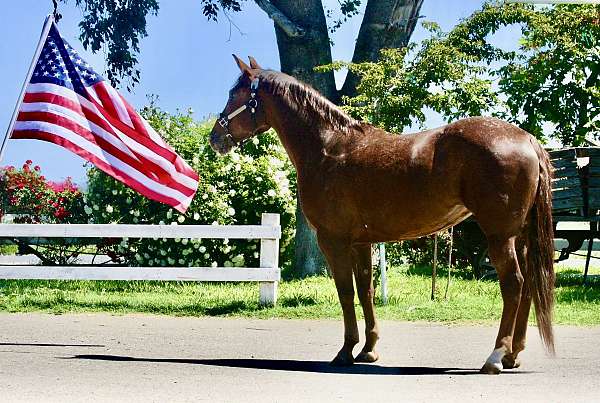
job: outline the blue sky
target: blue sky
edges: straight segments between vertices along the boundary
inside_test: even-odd
[[[239,72],[231,56],[232,52],[241,56],[253,55],[263,67],[279,69],[279,58],[272,21],[251,1],[246,1],[243,12],[231,16],[239,31],[222,18],[219,23],[209,22],[203,17],[200,0],[160,1],[159,17],[149,17],[148,31],[149,36],[142,41],[140,60],[141,80],[132,93],[123,92],[124,96],[138,109],[147,103],[147,94],[159,95],[159,106],[168,111],[193,109],[197,119],[222,110],[228,91]],[[37,43],[44,19],[51,10],[51,0],[21,0],[3,3],[0,21],[0,56],[0,135],[4,135]],[[85,183],[85,171],[82,159],[66,150],[52,144],[31,140],[9,140],[1,165],[20,165],[29,158],[41,166],[46,177],[57,180],[70,176],[78,183]],[[437,21],[445,31],[480,7],[482,0],[425,0],[421,13],[428,20]],[[72,4],[61,4],[60,12],[64,15],[58,26],[63,37],[100,73],[105,65],[103,55],[86,52],[78,39],[79,31],[78,24],[83,13]],[[334,35],[333,59],[350,61],[362,16],[355,17]],[[515,44],[517,31],[508,29],[497,34],[495,40],[509,44]],[[419,25],[412,38],[416,42],[425,37],[426,33]],[[426,125],[432,127],[442,123],[440,119],[432,115]],[[326,7],[334,8],[338,0],[323,0]],[[343,77],[338,74],[339,86]]]

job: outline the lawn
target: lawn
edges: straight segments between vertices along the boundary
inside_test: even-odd
[[[182,283],[178,282],[66,281],[0,280],[0,311],[13,312],[26,312],[39,311],[53,313],[78,312],[109,312],[118,314],[136,312],[175,315],[202,316],[239,316],[261,318],[296,318],[311,319],[340,318],[341,314],[333,281],[326,277],[314,277],[303,280],[281,282],[279,288],[279,299],[276,307],[268,308],[258,306],[258,285],[253,283]],[[378,299],[377,311],[380,318],[393,320],[484,323],[497,321],[500,317],[502,304],[498,283],[492,280],[479,281],[453,277],[448,298],[444,300],[443,296],[446,280],[443,271],[438,279],[438,294],[435,302],[429,299],[431,283],[430,268],[395,267],[389,271],[389,302],[384,307]],[[580,325],[600,325],[600,277],[594,271],[589,286],[582,286],[580,271],[562,269],[558,272],[555,318],[556,323]]]

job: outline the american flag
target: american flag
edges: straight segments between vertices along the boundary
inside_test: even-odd
[[[11,136],[14,139],[39,139],[57,144],[79,155],[106,173],[147,197],[172,206],[181,212],[185,212],[193,198],[198,186],[198,176],[189,166],[131,106],[128,102],[82,59],[75,50],[60,35],[53,21],[25,92]]]

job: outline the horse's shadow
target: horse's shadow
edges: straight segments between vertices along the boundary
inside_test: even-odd
[[[260,369],[267,370],[299,372],[364,375],[415,375],[419,376],[432,375],[472,375],[479,374],[479,369],[449,368],[425,367],[387,367],[374,364],[356,364],[344,367],[334,366],[324,361],[296,360],[261,359],[193,359],[171,358],[150,358],[113,355],[85,354],[68,357],[68,359],[126,362],[176,363],[184,364],[214,366],[236,368]]]

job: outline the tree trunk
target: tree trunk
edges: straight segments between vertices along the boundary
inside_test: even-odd
[[[337,100],[337,93],[333,72],[321,73],[316,73],[313,67],[331,63],[332,59],[327,26],[321,0],[274,0],[270,2],[290,20],[301,27],[304,32],[303,36],[289,36],[282,27],[275,22],[275,28],[282,72],[293,76],[311,85],[330,100]],[[297,199],[294,273],[298,277],[322,273],[326,270],[325,260],[317,244],[315,233],[309,227],[302,211],[300,201]]]
[[[282,72],[293,76],[311,85],[334,103],[339,103],[342,94],[352,96],[356,94],[357,77],[349,73],[341,92],[336,89],[333,72],[315,73],[314,67],[331,63],[332,59],[329,34],[321,0],[254,0],[274,22]],[[368,0],[352,62],[377,61],[381,48],[405,47],[415,27],[423,0]],[[315,234],[308,226],[298,201],[296,216],[296,225],[294,275],[301,277],[324,272],[326,268],[325,260],[318,247]]]
[[[419,17],[419,13],[424,0],[381,0],[377,1],[369,0],[366,7],[363,21],[360,28],[352,60],[353,63],[374,62],[378,60],[382,49],[389,48],[401,48],[407,45],[414,30]],[[351,97],[356,96],[356,89],[359,79],[356,74],[349,72],[345,81],[340,95]]]

